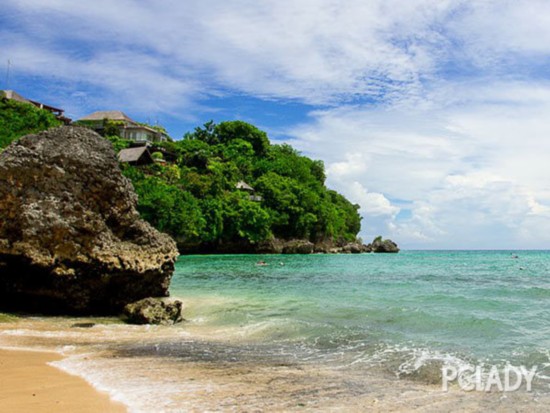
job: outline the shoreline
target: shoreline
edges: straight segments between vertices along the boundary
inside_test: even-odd
[[[453,410],[479,412],[492,410],[526,412],[539,410],[548,404],[550,395],[533,393],[464,392],[452,386],[447,393],[441,390],[441,385],[425,383],[421,377],[417,380],[398,379],[384,367],[347,364],[349,368],[342,368],[341,364],[309,362],[284,355],[265,357],[266,352],[219,331],[212,335],[199,334],[189,327],[183,335],[174,327],[149,327],[99,323],[92,328],[83,330],[72,328],[75,319],[24,319],[0,326],[0,331],[12,330],[14,334],[0,335],[0,367],[3,371],[0,394],[0,413],[15,412],[126,412],[131,410],[143,412],[220,411],[277,411],[300,412],[336,411],[411,412],[422,413]],[[115,402],[98,389],[107,389],[127,406]],[[68,357],[50,349],[65,348],[73,355]],[[114,354],[109,351],[114,345],[119,348]]]
[[[0,383],[0,413],[31,411],[37,413],[73,412],[92,413],[127,413],[127,408],[122,404],[114,401],[105,393],[99,391],[81,377],[69,374],[49,364],[63,359],[61,355],[51,352],[8,349],[0,348],[0,366],[2,373]]]

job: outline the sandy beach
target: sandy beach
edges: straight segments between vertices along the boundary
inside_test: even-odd
[[[63,358],[55,353],[44,352],[0,350],[0,368],[2,372],[0,380],[0,413],[22,412],[49,413],[59,412],[106,413],[122,413],[127,411],[123,405],[112,401],[107,394],[98,392],[82,378],[65,373],[47,363]]]

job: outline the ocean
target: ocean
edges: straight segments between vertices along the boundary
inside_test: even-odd
[[[323,255],[242,255],[180,256],[171,285],[171,297],[183,300],[185,322],[175,326],[128,326],[113,318],[24,317],[0,318],[0,347],[19,348],[58,351],[67,357],[54,365],[84,378],[136,412],[235,411],[482,411],[500,406],[505,411],[544,411],[550,399],[550,251],[403,251],[396,254]],[[478,367],[485,382],[495,368],[501,377],[507,367],[524,368],[535,373],[530,392],[525,383],[515,391],[505,392],[496,385],[467,391],[456,380],[446,392],[442,387],[442,368],[473,371]],[[96,324],[88,328],[77,327],[84,321]]]

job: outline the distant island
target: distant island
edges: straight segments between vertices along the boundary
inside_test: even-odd
[[[110,141],[118,153],[123,174],[130,179],[139,197],[138,210],[143,218],[159,230],[173,236],[181,253],[261,253],[398,252],[397,246],[377,238],[376,243],[365,245],[357,237],[361,223],[359,205],[353,204],[340,194],[326,187],[324,163],[302,155],[288,144],[270,144],[267,134],[251,124],[242,121],[210,122],[184,135],[182,140],[172,140],[163,127],[136,122],[120,111],[108,111],[91,114],[73,123],[93,129]],[[9,98],[5,91],[0,101],[0,149],[25,134],[38,132],[67,122],[61,110],[52,111],[33,101]]]

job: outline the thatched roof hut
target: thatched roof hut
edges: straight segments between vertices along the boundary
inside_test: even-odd
[[[131,165],[148,165],[154,163],[154,159],[146,146],[141,146],[137,147],[124,149],[119,152],[118,157],[119,161],[123,163],[127,163]]]

